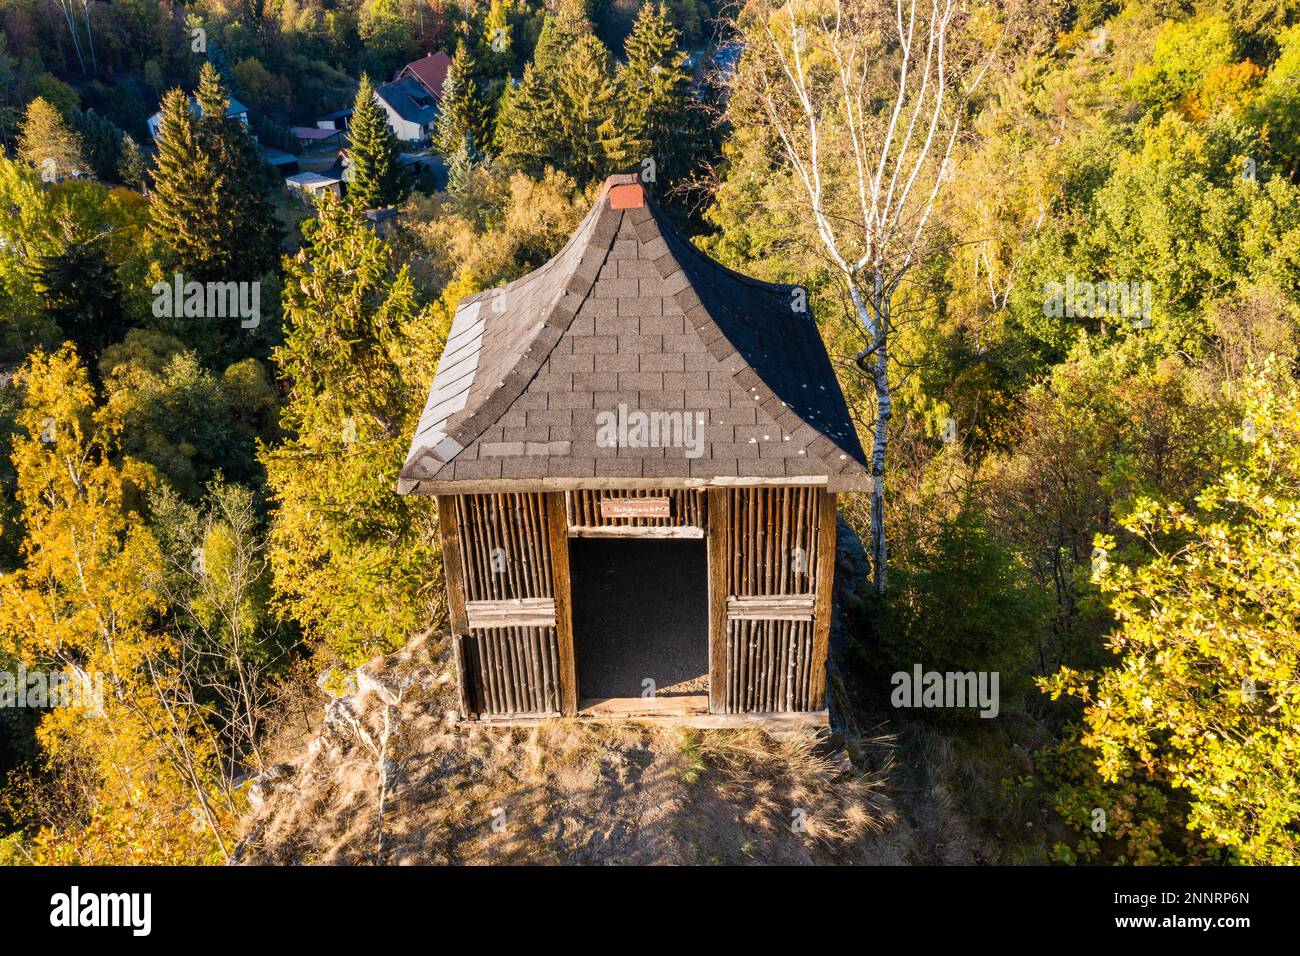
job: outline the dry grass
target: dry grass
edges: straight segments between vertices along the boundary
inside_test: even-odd
[[[383,682],[410,677],[408,696],[399,704],[382,863],[412,864],[902,863],[893,830],[894,812],[879,777],[860,774],[842,757],[824,757],[811,736],[771,737],[759,731],[693,731],[674,728],[554,721],[524,729],[451,724],[444,715],[453,706],[452,685],[421,641],[381,665]],[[375,863],[378,768],[367,750],[341,733],[326,733],[292,761],[292,770],[271,788],[265,803],[245,820],[244,860],[251,863]],[[354,695],[353,708],[364,727],[377,728],[385,705],[374,692]]]

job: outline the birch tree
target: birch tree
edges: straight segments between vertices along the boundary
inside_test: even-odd
[[[831,265],[843,280],[865,343],[855,362],[870,378],[876,404],[870,455],[873,484],[870,495],[872,572],[878,592],[886,588],[888,557],[884,519],[886,456],[891,415],[891,337],[907,317],[896,307],[901,285],[934,248],[932,215],[952,168],[954,149],[964,131],[963,115],[998,49],[1004,11],[960,0],[790,0],[778,7],[758,0],[747,12],[747,61],[737,82],[760,113],[799,195],[802,209]]]

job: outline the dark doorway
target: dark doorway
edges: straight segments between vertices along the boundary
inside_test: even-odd
[[[575,655],[579,699],[642,698],[645,679],[654,680],[656,698],[708,694],[708,607],[706,542],[702,539],[570,539],[570,554]]]

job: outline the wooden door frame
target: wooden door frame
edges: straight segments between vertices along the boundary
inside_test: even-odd
[[[545,492],[547,527],[551,565],[559,666],[561,714],[569,718],[576,715],[578,702],[572,614],[572,589],[569,548],[569,525],[565,492]]]
[[[709,488],[707,494],[704,508],[707,548],[709,634],[709,713],[724,714],[726,697],[728,628],[727,619],[727,577],[726,542],[727,490],[720,488]]]

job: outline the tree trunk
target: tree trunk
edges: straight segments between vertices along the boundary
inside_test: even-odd
[[[72,0],[60,0],[60,6],[65,18],[79,63],[83,74],[87,74],[86,67],[78,37],[72,10],[71,5]]]
[[[888,379],[888,343],[882,332],[882,340],[875,353],[872,374],[874,382],[877,402],[877,417],[875,425],[871,459],[872,486],[870,493],[870,512],[871,516],[870,545],[872,558],[873,580],[877,593],[883,594],[887,586],[888,570],[888,553],[884,515],[884,477],[887,443],[887,431],[892,412],[892,403]]]

